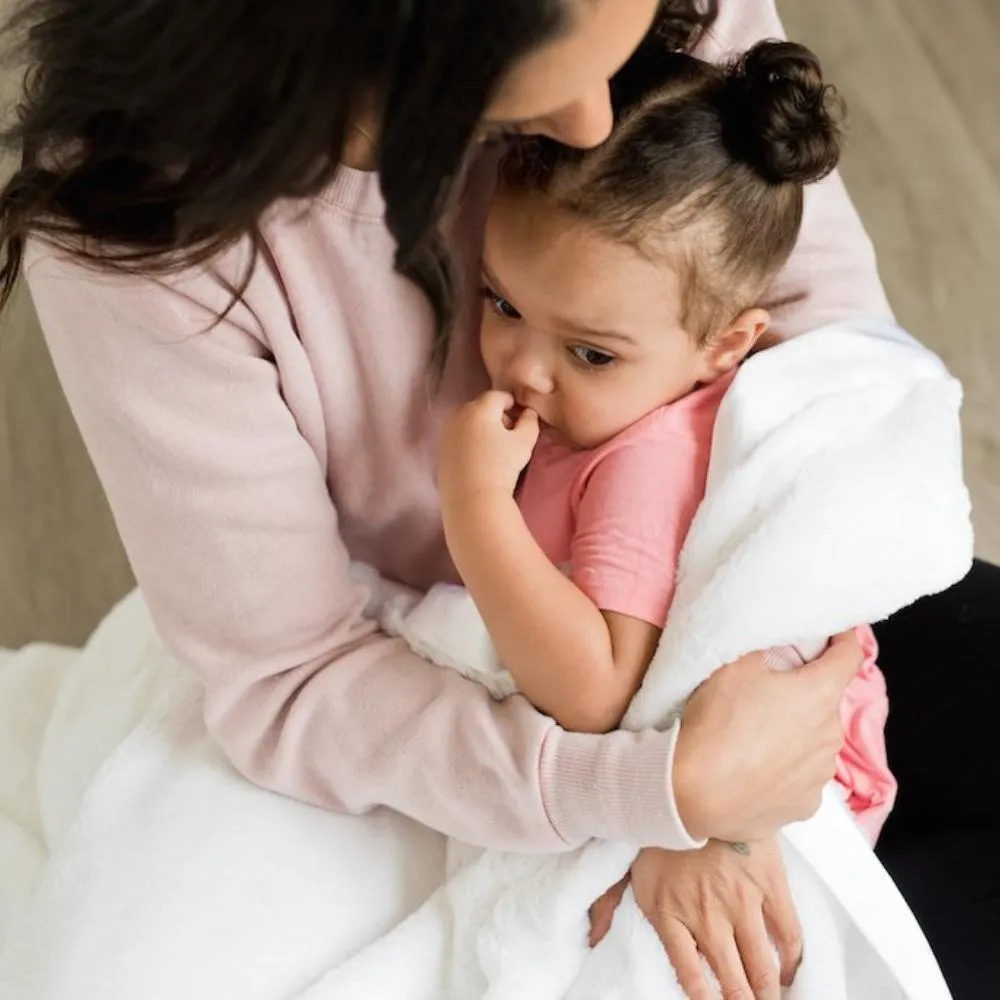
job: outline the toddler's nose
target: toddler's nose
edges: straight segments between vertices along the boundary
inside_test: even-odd
[[[529,401],[531,397],[549,395],[553,389],[553,380],[549,366],[542,357],[533,351],[523,350],[515,353],[510,359],[504,374],[508,389],[522,405],[530,405]]]

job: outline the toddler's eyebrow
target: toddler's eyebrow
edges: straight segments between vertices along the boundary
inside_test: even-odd
[[[598,330],[577,322],[568,319],[558,318],[559,324],[588,338],[618,341],[632,345],[636,345],[635,339],[627,334],[611,330]]]

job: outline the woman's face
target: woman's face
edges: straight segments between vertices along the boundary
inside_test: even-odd
[[[651,26],[659,0],[570,0],[570,29],[555,40],[530,53],[515,64],[486,113],[485,128],[500,128],[524,134],[543,134],[568,145],[585,148],[597,145],[607,138],[613,126],[608,81],[637,47]]]

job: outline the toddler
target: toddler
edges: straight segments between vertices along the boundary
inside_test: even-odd
[[[444,434],[439,464],[443,515],[448,548],[505,665],[526,697],[568,730],[597,732],[617,728],[651,661],[670,608],[681,548],[705,490],[713,428],[719,405],[739,365],[769,327],[769,313],[758,305],[793,250],[801,225],[804,186],[835,169],[841,146],[836,100],[811,52],[790,42],[762,42],[726,68],[658,49],[654,38],[613,82],[616,128],[607,143],[591,151],[573,150],[544,139],[524,141],[509,154],[490,212],[483,251],[481,352],[494,389],[455,414]],[[861,628],[866,664],[846,696],[843,713],[847,738],[837,775],[852,809],[873,841],[892,804],[896,785],[886,764],[883,734],[887,706],[871,629]],[[770,652],[772,661],[803,661],[792,650]]]

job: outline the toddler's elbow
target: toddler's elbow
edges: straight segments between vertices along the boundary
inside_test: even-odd
[[[600,734],[616,730],[620,725],[628,706],[630,695],[603,685],[595,685],[589,690],[584,692],[553,717],[563,729],[572,732]]]

